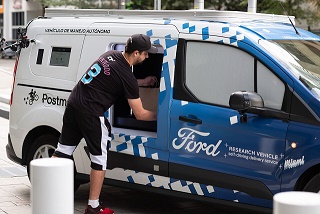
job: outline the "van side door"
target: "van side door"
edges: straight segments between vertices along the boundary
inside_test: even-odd
[[[251,53],[247,52],[243,49],[253,50],[243,42],[241,48],[223,44],[200,41],[190,41],[179,38],[172,105],[170,111],[170,158],[169,173],[170,177],[212,186],[218,190],[209,192],[203,189],[203,194],[214,197],[236,200],[250,200],[247,196],[271,200],[274,192],[280,191],[281,176],[286,135],[288,124],[287,118],[288,102],[291,93],[286,83],[291,79],[282,80],[266,65]],[[234,92],[243,90],[255,92],[260,94],[264,100],[265,105],[276,111],[280,111],[283,118],[264,117],[249,113],[247,123],[241,123],[239,113],[229,107],[229,97]],[[262,56],[262,60],[267,60]]]
[[[112,139],[110,149],[108,155],[108,169],[113,171],[105,174],[108,178],[130,182],[128,174],[130,171],[135,177],[134,182],[144,184],[146,173],[150,173],[158,175],[168,176],[168,160],[169,156],[168,141],[168,116],[170,101],[169,97],[171,92],[171,83],[170,79],[171,75],[168,69],[174,63],[178,33],[176,28],[171,25],[161,25],[134,23],[108,23],[98,22],[92,24],[86,31],[87,33],[82,47],[83,56],[79,63],[79,68],[78,79],[80,79],[87,68],[102,54],[106,51],[113,50],[123,51],[127,41],[131,35],[141,33],[150,36],[152,44],[157,47],[159,53],[153,54],[149,54],[149,58],[144,61],[141,65],[134,65],[132,69],[133,73],[137,79],[144,78],[147,76],[156,76],[158,81],[155,87],[159,92],[157,97],[151,99],[160,101],[156,104],[158,109],[157,116],[157,121],[137,121],[128,104],[127,100],[123,97],[119,97],[117,101],[109,110],[105,112],[105,116],[109,121],[112,127]],[[81,145],[83,157],[87,163],[90,161],[83,142]],[[90,165],[86,164],[85,172],[90,172]]]

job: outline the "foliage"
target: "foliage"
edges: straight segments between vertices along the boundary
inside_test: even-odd
[[[161,0],[161,6],[163,10],[187,10],[193,7],[193,4],[194,0]],[[154,9],[154,1],[152,0],[132,0],[131,2],[126,5],[126,9],[132,10],[135,9],[150,9],[148,10]]]
[[[130,3],[126,4],[126,9],[133,10],[144,10],[153,9],[153,6],[154,2],[152,1],[136,0],[132,1]]]
[[[51,6],[65,6],[69,5],[74,6],[78,8],[87,8],[85,9],[93,8],[97,8],[97,0],[35,0],[33,1],[38,2],[45,8]]]
[[[161,0],[163,1],[162,5],[162,9],[167,10],[187,10],[194,7],[193,6],[194,0],[186,0],[182,1],[172,0]]]
[[[295,16],[297,20],[307,20],[308,24],[310,25],[318,23],[320,19],[320,0],[257,0],[257,12],[260,13],[281,14],[286,15]],[[78,8],[118,8],[115,6],[113,6],[118,4],[118,0],[100,0],[103,4],[98,4],[99,0],[33,0],[40,3],[45,8],[49,6],[53,6],[72,5]],[[204,5],[205,9],[225,10],[234,11],[247,11],[248,0],[204,0]],[[161,6],[163,10],[186,10],[194,8],[194,0],[161,0]],[[126,9],[133,10],[141,9],[142,10],[154,10],[154,0],[132,0],[126,4]],[[306,3],[310,3],[313,7],[302,7]]]

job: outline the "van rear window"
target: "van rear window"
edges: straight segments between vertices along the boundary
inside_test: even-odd
[[[50,65],[53,66],[59,66],[68,67],[70,58],[71,48],[61,47],[52,47],[52,51],[50,61]]]

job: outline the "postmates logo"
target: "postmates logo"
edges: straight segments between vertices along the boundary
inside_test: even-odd
[[[57,96],[55,96],[49,93],[44,93],[46,94],[43,94],[42,99],[42,103],[45,104],[43,105],[47,107],[54,106],[66,106],[67,102],[67,100],[59,97]]]
[[[41,101],[45,107],[58,106],[66,106],[67,102],[67,100],[54,95],[49,93],[43,93],[42,96]],[[32,88],[30,93],[28,93],[28,96],[24,98],[24,101],[26,105],[32,105],[39,100],[39,96],[37,92],[33,89]]]
[[[25,105],[26,104],[33,105],[33,103],[39,99],[39,97],[36,91],[32,89],[31,88],[31,92],[27,94],[29,95],[28,96],[24,98]]]

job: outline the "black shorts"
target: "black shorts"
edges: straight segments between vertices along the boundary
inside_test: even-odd
[[[57,148],[54,155],[58,157],[70,157],[79,143],[83,137],[84,138],[88,147],[89,151],[89,157],[91,161],[91,168],[97,170],[106,170],[107,160],[107,152],[109,148],[110,144],[111,136],[111,127],[107,119],[103,116],[97,116],[87,115],[78,111],[73,107],[67,104],[63,118],[63,125]]]

